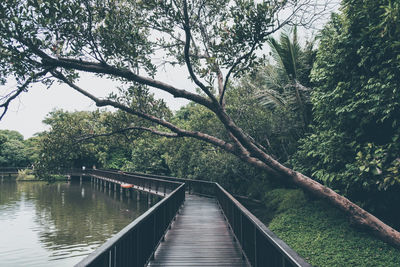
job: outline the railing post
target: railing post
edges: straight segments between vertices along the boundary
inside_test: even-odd
[[[254,266],[256,267],[258,266],[257,257],[257,229],[255,225],[254,226]]]

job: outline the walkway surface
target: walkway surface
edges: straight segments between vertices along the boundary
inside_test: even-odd
[[[185,203],[180,213],[165,237],[165,241],[161,243],[155,254],[155,258],[148,266],[214,266],[230,266],[234,267],[241,266],[248,266],[242,258],[240,249],[237,243],[233,241],[233,237],[223,216],[220,211],[217,203],[214,199],[202,197],[194,195],[186,195]]]

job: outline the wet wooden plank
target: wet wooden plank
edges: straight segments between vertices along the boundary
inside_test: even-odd
[[[248,266],[242,258],[242,254],[238,245],[234,240],[232,235],[224,218],[219,209],[218,205],[214,199],[202,197],[194,195],[187,195],[184,206],[181,211],[176,220],[172,225],[172,229],[168,231],[164,242],[162,242],[155,254],[155,258],[149,264],[149,266],[203,266],[207,267],[216,266]]]

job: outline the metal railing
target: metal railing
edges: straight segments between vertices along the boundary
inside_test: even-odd
[[[185,199],[185,184],[180,183],[173,191],[159,202],[110,239],[100,247],[76,265],[78,267],[88,266],[93,267],[138,266],[143,267],[153,255],[159,244],[163,239],[174,218],[179,210]]]
[[[94,255],[92,254],[77,266],[126,266],[128,262],[133,261],[129,266],[143,266],[146,262],[145,258],[152,256],[159,243],[155,244],[153,236],[161,239],[168,227],[165,224],[165,220],[162,219],[161,225],[164,230],[163,234],[153,234],[149,235],[150,242],[153,246],[152,252],[148,252],[152,249],[145,250],[143,245],[143,250],[133,252],[130,256],[118,254],[117,250],[129,251],[135,243],[141,232],[135,234],[131,234],[133,241],[118,241],[119,246],[115,245],[114,253],[110,244],[115,242],[120,239],[131,240],[123,237],[128,231],[126,228],[132,229],[138,227],[134,225],[141,223],[149,224],[150,230],[154,227],[160,227],[156,224],[159,217],[155,217],[147,218],[153,211],[159,205],[177,193],[179,188],[180,200],[185,197],[185,186],[189,193],[193,193],[216,198],[235,238],[238,242],[246,259],[252,266],[257,267],[280,266],[284,267],[293,266],[310,267],[310,265],[283,241],[280,239],[271,231],[256,217],[249,211],[221,186],[217,183],[207,181],[187,179],[139,173],[118,172],[111,170],[86,170],[87,175],[91,173],[108,177],[114,177],[127,182],[138,183],[145,185],[159,183],[172,183],[175,187],[178,183],[179,187],[155,206],[132,223],[110,240],[94,253],[96,255],[102,254],[101,259],[97,255],[98,261],[98,265],[86,264]],[[144,255],[137,254],[145,251]],[[171,221],[173,217],[168,217]],[[108,261],[108,265],[103,263]],[[136,257],[142,257],[137,260]]]
[[[239,243],[249,263],[253,266],[260,266],[264,267],[273,266],[301,266],[306,267],[311,266],[282,240],[280,239],[228,192],[221,186],[217,183],[199,180],[186,179],[139,173],[141,174],[130,173],[130,174],[145,177],[155,177],[159,179],[163,179],[175,181],[181,181],[187,183],[187,190],[193,193],[211,196],[216,198],[225,216],[236,239]]]
[[[176,182],[185,183],[187,192],[209,197],[215,197],[216,193],[215,188],[215,183],[213,182],[202,180],[197,180],[181,178],[166,176],[157,175],[151,174],[138,173],[128,172],[123,172],[130,175],[133,177],[150,178],[155,179],[159,179]]]
[[[162,179],[143,177],[123,172],[109,170],[88,169],[84,170],[75,170],[72,172],[81,174],[107,178],[107,180],[112,179],[110,180],[115,180],[120,182],[132,184],[140,188],[150,190],[157,192],[163,193],[165,195],[170,193],[176,189],[180,185],[184,182],[180,181],[170,181]]]
[[[230,194],[216,182],[216,197],[223,212],[229,224],[247,259],[251,265],[257,267],[257,266],[268,267],[282,266],[286,267],[291,266],[298,266],[307,267],[311,266],[283,241],[280,239],[271,231],[256,217],[241,204]]]

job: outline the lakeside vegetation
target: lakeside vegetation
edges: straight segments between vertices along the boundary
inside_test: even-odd
[[[340,211],[325,203],[308,197],[299,189],[276,188],[268,191],[263,204],[247,202],[244,203],[258,218],[308,262],[314,266],[326,267],[335,266],[363,266],[367,267],[380,266],[388,266],[395,267],[400,265],[400,254],[399,250],[373,237],[369,233],[354,227]]]
[[[0,166],[35,165],[35,175],[48,179],[63,169],[88,167],[107,168],[216,181],[233,193],[256,199],[263,203],[262,209],[253,210],[275,233],[312,264],[319,266],[400,266],[400,251],[374,237],[366,224],[363,229],[353,216],[351,221],[342,211],[323,200],[314,199],[319,192],[310,190],[303,185],[303,191],[298,189],[282,170],[270,157],[330,188],[378,217],[396,230],[400,230],[400,207],[392,203],[400,203],[400,91],[400,5],[399,1],[344,1],[338,14],[334,14],[315,40],[307,40],[303,46],[296,27],[281,28],[279,37],[263,36],[262,41],[269,47],[271,58],[250,58],[220,92],[213,86],[217,81],[219,65],[234,64],[227,59],[234,53],[243,53],[241,44],[248,44],[257,34],[239,25],[258,25],[265,22],[261,17],[253,16],[260,21],[252,21],[249,15],[265,11],[263,6],[246,6],[244,2],[230,13],[222,4],[212,1],[205,5],[212,14],[219,8],[227,16],[241,16],[239,10],[248,10],[236,28],[216,28],[215,39],[227,41],[212,47],[216,57],[208,57],[204,65],[186,52],[168,51],[182,64],[190,65],[190,59],[195,62],[194,71],[209,84],[203,87],[196,83],[200,96],[218,94],[217,107],[191,95],[191,102],[176,112],[172,111],[162,99],[156,99],[148,86],[135,80],[120,88],[119,95],[111,94],[108,100],[111,106],[123,107],[116,111],[103,110],[68,112],[59,109],[49,113],[44,122],[50,129],[26,141],[14,131],[0,131]],[[117,63],[131,69],[138,67],[130,65],[132,47],[126,47],[123,39],[112,52],[117,56],[128,60]],[[68,69],[64,74],[53,72],[53,76],[70,86],[76,75]],[[136,55],[151,77],[155,71],[145,56]],[[110,45],[116,37],[102,30],[98,35]],[[144,50],[153,48],[147,39],[139,34],[140,44]],[[70,62],[55,62],[55,67],[61,68],[65,64],[87,64],[70,60]],[[152,6],[143,7],[161,16],[162,11]],[[116,60],[111,52],[106,49],[105,57],[111,61]],[[78,28],[67,36],[75,34],[83,39]],[[98,69],[110,66],[101,62],[96,65]],[[92,98],[100,107],[104,102]],[[125,13],[118,13],[114,16],[124,17]],[[185,19],[184,34],[188,31]],[[186,45],[173,44],[183,49]],[[75,69],[81,70],[87,66],[79,66]],[[110,26],[116,21],[108,21]]]

